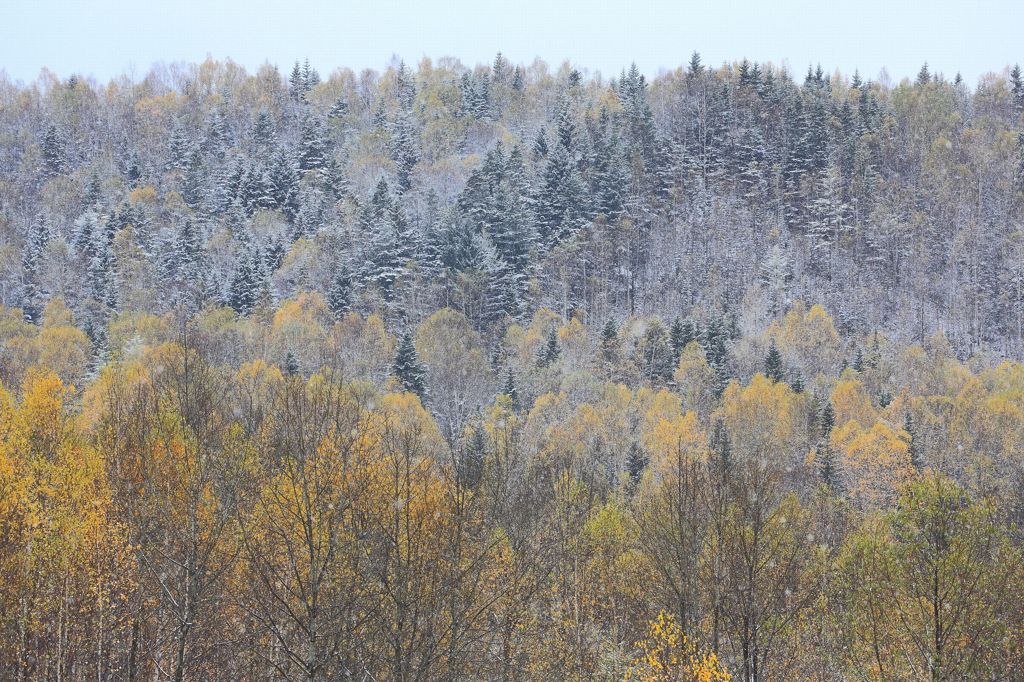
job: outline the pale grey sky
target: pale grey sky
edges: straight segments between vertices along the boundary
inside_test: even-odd
[[[515,63],[528,63],[538,56],[555,66],[565,60],[611,77],[633,61],[649,76],[685,63],[694,49],[700,51],[707,65],[744,58],[787,65],[800,76],[811,62],[849,74],[857,67],[865,78],[876,78],[884,66],[894,81],[916,73],[924,61],[950,78],[959,70],[972,86],[981,75],[1024,59],[1024,42],[1019,38],[1024,16],[1019,0],[937,0],[933,2],[898,0],[845,0],[841,1],[767,0],[763,2],[668,0],[523,0],[494,3],[478,0],[349,2],[238,0],[36,0],[0,0],[0,67],[14,80],[32,81],[44,66],[64,77],[74,72],[104,80],[129,70],[141,78],[154,62],[201,61],[208,55],[218,59],[230,58],[252,70],[267,60],[286,70],[295,59],[307,56],[324,76],[338,66],[383,68],[394,54],[414,65],[422,57],[458,56],[466,64],[489,63],[500,49]]]

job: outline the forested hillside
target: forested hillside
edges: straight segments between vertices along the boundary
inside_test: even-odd
[[[268,64],[252,75],[231,62],[168,66],[106,83],[45,73],[30,85],[0,80],[0,679],[27,680],[925,680],[1024,679],[1024,300],[1024,80],[1016,66],[971,85],[927,70],[896,85],[810,68],[804,77],[747,60],[711,69],[695,53],[687,66],[647,81],[634,66],[611,79],[540,62],[469,67],[451,59],[322,77],[308,61],[283,74]]]

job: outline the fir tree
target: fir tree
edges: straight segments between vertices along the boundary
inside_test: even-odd
[[[413,341],[411,332],[406,332],[403,336],[396,353],[393,365],[393,372],[405,390],[416,394],[424,402],[427,394],[425,385],[426,371],[420,362]]]

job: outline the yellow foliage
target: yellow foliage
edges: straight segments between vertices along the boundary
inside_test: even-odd
[[[872,508],[887,504],[893,500],[901,487],[912,478],[914,471],[910,457],[908,444],[902,431],[898,432],[881,422],[876,422],[869,428],[864,428],[855,420],[850,420],[832,433],[832,444],[842,452],[842,467],[847,475],[847,485],[851,498],[863,508]]]
[[[723,396],[721,413],[737,451],[755,457],[775,457],[780,454],[793,451],[795,431],[794,416],[796,404],[796,396],[787,384],[780,382],[773,382],[758,373],[747,387],[740,387],[735,381],[727,387]]]
[[[640,651],[623,678],[624,682],[729,682],[732,678],[713,651],[704,651],[686,636],[672,615],[662,612],[649,624],[647,637],[636,644]]]
[[[835,424],[841,426],[852,420],[857,422],[862,428],[867,428],[877,420],[878,416],[864,387],[863,383],[856,379],[843,379],[837,383],[831,395],[832,404],[835,411]]]

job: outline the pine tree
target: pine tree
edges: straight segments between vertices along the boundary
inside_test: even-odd
[[[204,147],[207,152],[218,158],[222,158],[231,144],[231,132],[227,121],[221,112],[219,108],[215,107],[208,114],[206,120],[206,136],[204,140]]]
[[[537,202],[537,221],[543,243],[550,248],[569,238],[583,225],[587,212],[587,192],[576,164],[570,159],[568,151],[563,144],[557,144],[552,152],[548,155],[542,178],[542,185]]]
[[[263,263],[258,249],[254,248],[247,253],[240,256],[230,283],[229,298],[229,304],[239,315],[246,316],[256,307],[265,296],[264,288]]]
[[[713,425],[711,438],[709,443],[711,450],[715,457],[715,462],[719,477],[724,480],[728,478],[731,474],[733,462],[732,461],[732,449],[731,440],[725,426],[724,421],[720,418],[716,418]]]
[[[514,92],[520,93],[525,90],[525,77],[520,66],[517,65],[514,69],[512,79],[512,88]]]
[[[282,211],[289,220],[294,221],[300,209],[299,200],[301,173],[298,165],[292,157],[282,149],[278,149],[267,166],[259,169],[253,174],[257,179],[255,183],[259,197],[255,203],[262,208],[276,208]]]
[[[425,402],[427,394],[425,381],[426,371],[420,362],[413,341],[411,332],[406,332],[403,336],[396,353],[393,365],[393,373],[406,391],[414,393]]]
[[[676,366],[672,361],[673,354],[670,344],[670,337],[663,324],[656,319],[649,325],[635,347],[634,358],[645,379],[654,382],[670,379]]]
[[[765,358],[764,369],[765,376],[773,382],[778,382],[783,380],[783,368],[782,357],[776,345],[773,337],[770,342],[769,349]]]
[[[558,340],[557,328],[552,326],[548,333],[544,344],[539,351],[537,361],[537,366],[541,368],[546,368],[551,366],[557,361],[560,356],[561,351]]]

